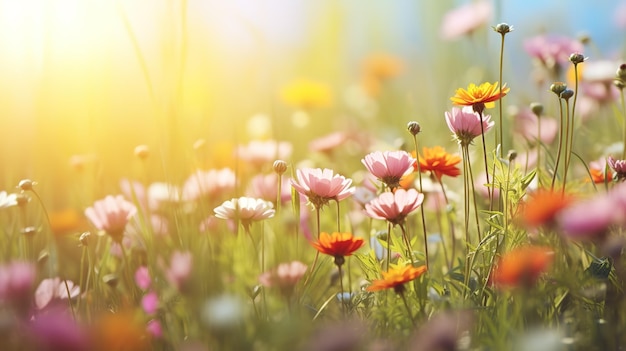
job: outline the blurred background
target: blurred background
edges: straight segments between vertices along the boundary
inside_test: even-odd
[[[476,1],[426,0],[308,0],[1,0],[0,7],[0,129],[4,134],[0,140],[0,184],[9,191],[23,178],[35,179],[50,197],[54,208],[68,204],[68,188],[98,196],[117,191],[120,177],[180,182],[195,168],[231,166],[233,147],[253,139],[290,140],[294,145],[294,161],[305,157],[309,142],[334,131],[370,133],[383,142],[393,143],[396,138],[405,136],[406,121],[417,120],[423,125],[426,144],[453,145],[442,116],[451,106],[448,98],[470,82],[497,81],[500,38],[490,27],[503,21],[516,27],[506,38],[504,80],[512,90],[509,103],[527,103],[538,97],[530,73],[534,63],[523,50],[523,40],[542,33],[556,33],[575,38],[584,34],[592,39],[593,50],[584,55],[617,59],[625,57],[626,2],[610,0],[486,1],[490,8],[487,21],[464,35],[445,34],[444,18],[451,10]],[[142,163],[132,152],[140,143],[150,147],[151,157]],[[90,174],[88,182],[76,175],[81,172]]]

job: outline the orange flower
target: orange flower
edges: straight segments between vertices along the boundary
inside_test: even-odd
[[[318,241],[310,243],[321,253],[335,257],[335,263],[341,265],[344,256],[350,256],[364,244],[364,240],[361,238],[355,237],[350,233],[344,233],[334,232],[331,234],[325,232],[321,232]]]
[[[612,172],[605,172],[606,165],[606,161],[602,160],[603,161],[593,161],[589,163],[589,171],[591,176],[591,180],[593,183],[600,184],[604,183],[606,178],[606,182],[611,182],[613,178]]]
[[[456,105],[467,106],[472,106],[476,112],[482,113],[482,111],[485,107],[490,108],[494,107],[495,103],[494,102],[502,98],[508,93],[510,89],[503,85],[501,91],[498,88],[498,82],[492,83],[486,82],[478,86],[472,83],[468,86],[467,90],[462,88],[457,89],[454,96],[449,99]]]
[[[564,195],[559,192],[546,189],[540,189],[530,195],[529,200],[523,205],[523,214],[522,216],[524,224],[530,227],[536,227],[544,225],[550,225],[554,220],[557,214],[572,203],[574,199],[573,197],[566,194]]]
[[[49,217],[51,230],[54,234],[59,236],[72,233],[83,231],[89,229],[88,224],[82,214],[75,210],[70,208],[58,211],[53,211],[49,213]]]
[[[452,155],[448,153],[440,146],[436,146],[432,148],[423,147],[423,156],[419,155],[420,168],[421,172],[430,171],[439,179],[444,175],[455,177],[460,175],[461,171],[456,165],[461,162],[461,158],[457,155]]]
[[[424,265],[415,268],[410,264],[405,266],[395,265],[392,264],[388,272],[382,272],[383,279],[373,281],[371,285],[365,290],[370,291],[378,291],[391,288],[398,293],[402,292],[404,288],[403,284],[415,279],[423,274],[428,268]]]
[[[96,350],[109,351],[135,351],[148,350],[150,346],[149,338],[144,326],[142,326],[132,313],[124,311],[118,311],[117,313],[111,314],[106,314],[100,317],[96,324],[94,329],[95,337],[95,341],[97,346]]]
[[[529,287],[535,284],[540,275],[548,269],[553,259],[554,253],[552,249],[544,247],[532,246],[525,246],[513,250],[501,257],[492,273],[491,280],[493,284],[505,286],[522,286]]]

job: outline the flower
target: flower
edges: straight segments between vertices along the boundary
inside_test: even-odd
[[[340,132],[334,132],[313,140],[308,145],[309,150],[314,152],[331,153],[332,151],[345,143],[349,140],[349,135],[345,132],[338,131]]]
[[[79,324],[68,314],[57,310],[52,310],[47,313],[42,313],[35,316],[25,325],[26,337],[28,341],[33,343],[29,349],[33,349],[51,351],[84,351],[93,350],[92,340],[90,340],[89,333],[83,326]]]
[[[159,299],[157,293],[152,291],[148,293],[142,297],[141,304],[143,309],[146,314],[151,315],[155,314],[158,308],[159,303]]]
[[[17,204],[17,194],[11,193],[13,194],[9,194],[5,191],[0,191],[0,208],[6,208],[14,206],[18,205]]]
[[[522,219],[524,224],[529,227],[549,226],[549,225],[553,224],[557,214],[568,206],[573,202],[573,197],[566,194],[564,195],[560,192],[547,189],[539,189],[531,194],[530,197],[523,206],[522,215]]]
[[[621,181],[625,179],[626,179],[626,160],[617,160],[612,157],[613,156],[608,156],[607,158],[607,162],[612,170],[615,171],[615,177],[617,181]]]
[[[254,166],[259,167],[272,162],[277,159],[289,159],[292,153],[293,147],[290,142],[282,141],[280,142],[273,140],[262,141],[258,140],[252,140],[246,145],[240,145],[237,149],[236,154],[238,158],[251,164]]]
[[[515,132],[518,133],[523,137],[530,142],[535,142],[538,138],[539,124],[541,129],[539,139],[542,143],[547,144],[552,143],[556,136],[558,131],[558,122],[553,118],[542,116],[539,118],[534,114],[530,108],[525,108],[514,114],[514,120]]]
[[[272,202],[260,199],[247,197],[240,197],[226,201],[214,209],[215,215],[217,218],[226,219],[240,220],[245,227],[248,228],[252,221],[258,221],[273,217],[275,213]]]
[[[439,146],[436,146],[431,148],[424,147],[422,155],[418,156],[419,160],[419,169],[423,172],[432,172],[436,178],[440,180],[444,175],[452,177],[460,176],[461,172],[460,170],[456,165],[461,162],[461,158],[457,155],[452,155],[446,152],[445,149]]]
[[[0,266],[0,301],[11,305],[21,307],[30,305],[30,297],[36,273],[35,266],[31,263],[17,261],[13,261]]]
[[[191,273],[193,262],[193,257],[191,252],[183,252],[176,250],[171,255],[169,268],[165,269],[165,274],[166,280],[180,291],[183,287],[183,285],[189,277]]]
[[[141,351],[151,349],[149,339],[144,325],[135,318],[134,314],[129,311],[118,311],[115,313],[106,313],[100,316],[93,327],[94,336],[95,338],[94,345],[98,345],[100,350],[128,350]]]
[[[35,304],[38,309],[42,309],[49,305],[52,302],[62,299],[74,298],[80,294],[80,287],[76,285],[70,280],[62,280],[58,277],[42,280],[37,288],[35,292]],[[67,294],[69,289],[69,295]]]
[[[483,130],[486,133],[494,124],[494,122],[490,121],[491,117],[490,115],[483,115],[482,117],[470,107],[465,107],[462,109],[452,108],[451,112],[445,112],[446,121],[455,138],[463,148],[471,143],[475,137],[480,136]],[[482,130],[481,129],[481,122],[482,124]]]
[[[86,209],[84,213],[97,229],[105,231],[116,242],[121,242],[125,228],[131,218],[136,214],[137,210],[134,204],[125,200],[122,195],[113,196],[109,196],[95,202],[93,206]]]
[[[548,269],[554,257],[554,252],[551,248],[536,246],[525,246],[514,249],[500,258],[492,273],[491,280],[492,284],[503,286],[520,286],[529,287],[535,284],[541,274]]]
[[[235,174],[230,168],[225,168],[218,170],[213,169],[206,171],[198,170],[187,179],[183,186],[182,193],[183,200],[191,201],[198,200],[205,197],[209,198],[216,197],[224,193],[229,192],[235,188],[236,178]]]
[[[385,192],[381,194],[375,199],[365,205],[365,210],[368,216],[377,219],[382,219],[387,220],[393,224],[402,224],[408,214],[417,209],[422,203],[425,195],[420,193],[415,189],[406,190],[402,189],[398,189],[394,192]]]
[[[440,33],[442,38],[448,40],[456,39],[464,35],[468,35],[489,21],[491,18],[493,10],[490,2],[486,1],[480,1],[476,2],[471,2],[456,8],[446,13],[443,18]]]
[[[321,232],[318,241],[310,243],[311,245],[317,249],[321,253],[333,256],[337,265],[343,264],[344,260],[344,256],[350,256],[364,244],[364,240],[361,238],[355,237],[350,233],[344,233],[334,232],[331,234],[325,232]]]
[[[383,279],[373,281],[371,285],[366,290],[370,292],[393,288],[395,292],[400,293],[404,291],[404,284],[417,278],[427,271],[427,267],[424,265],[418,267],[414,267],[409,264],[404,266],[391,264],[390,269],[386,272],[382,272]]]
[[[331,93],[328,85],[315,81],[302,79],[294,82],[284,87],[281,92],[281,97],[284,102],[289,105],[304,109],[308,109],[321,107],[325,107],[331,104]]]
[[[599,159],[601,160],[593,161],[589,162],[589,170],[592,182],[598,184],[611,182],[613,178],[613,174],[609,172],[606,172],[606,166],[607,164],[606,159]]]
[[[319,169],[305,168],[296,170],[297,180],[291,180],[292,187],[301,194],[307,197],[309,202],[313,204],[317,210],[332,200],[339,201],[348,197],[354,193],[354,188],[350,187],[353,181],[338,174],[334,174],[332,170],[328,169]]]
[[[144,266],[140,266],[136,271],[134,276],[136,285],[144,290],[146,290],[150,287],[151,283],[151,279],[148,267]]]
[[[249,187],[246,193],[248,196],[262,199],[267,201],[276,202],[277,200],[278,187],[279,175],[276,173],[271,173],[266,175],[258,174],[251,179]],[[280,176],[281,186],[281,192],[280,196],[281,202],[285,202],[291,200],[291,192],[289,178],[284,176]]]
[[[382,152],[378,151],[369,154],[364,157],[361,162],[368,170],[373,175],[388,186],[389,188],[394,189],[400,186],[400,181],[407,171],[411,170],[415,161],[407,151],[386,151]]]
[[[506,96],[510,89],[506,87],[506,84],[501,87],[501,89],[498,89],[498,82],[493,83],[485,82],[478,86],[473,83],[469,84],[467,90],[462,88],[457,89],[454,96],[449,99],[456,105],[465,106],[472,106],[475,111],[481,113],[485,107],[490,108],[494,106],[494,102]]]
[[[308,268],[305,264],[299,261],[294,261],[287,263],[282,263],[275,268],[260,275],[258,279],[261,284],[266,287],[278,287],[285,296],[289,296],[293,290],[294,287],[304,275]]]
[[[584,48],[582,44],[578,41],[564,36],[550,34],[548,35],[541,35],[533,37],[524,41],[523,45],[525,50],[531,57],[535,58],[545,66],[552,69],[555,65],[565,65],[569,64],[569,57],[572,52],[582,52]]]

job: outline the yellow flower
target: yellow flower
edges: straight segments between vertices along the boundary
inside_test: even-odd
[[[485,108],[492,108],[495,104],[494,102],[506,95],[510,89],[506,87],[506,84],[502,86],[502,92],[498,87],[498,82],[493,83],[485,82],[478,86],[473,83],[469,85],[467,89],[460,88],[456,90],[455,96],[451,97],[450,99],[455,105],[472,106],[476,112],[481,112]]]
[[[308,109],[328,106],[331,102],[331,93],[329,87],[325,84],[308,80],[298,80],[284,87],[281,92],[281,98],[285,103],[299,108]]]

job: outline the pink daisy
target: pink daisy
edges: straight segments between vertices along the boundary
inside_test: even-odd
[[[424,199],[424,195],[420,193],[415,189],[403,190],[405,189],[397,189],[394,193],[390,192],[383,193],[377,198],[365,205],[365,210],[368,216],[375,219],[384,219],[394,224],[401,224],[405,221],[406,216],[418,208],[422,203]]]
[[[461,109],[454,107],[451,112],[445,111],[445,118],[449,128],[452,132],[456,140],[463,146],[470,145],[474,138],[481,135],[481,122],[482,124],[482,129],[485,133],[494,126],[494,122],[490,121],[491,117],[490,115],[483,115],[482,121],[479,113],[475,112],[471,106],[466,106]]]
[[[413,170],[413,165],[416,161],[407,151],[383,151],[385,152],[376,151],[365,156],[361,161],[371,174],[387,185],[389,188],[394,189],[400,186],[399,182],[406,173]]]
[[[299,193],[307,197],[309,202],[313,204],[317,210],[326,204],[331,200],[339,201],[351,196],[354,192],[354,188],[351,186],[352,180],[338,174],[334,174],[333,170],[329,169],[319,169],[305,168],[296,170],[297,180],[291,180],[291,184],[294,188]]]

